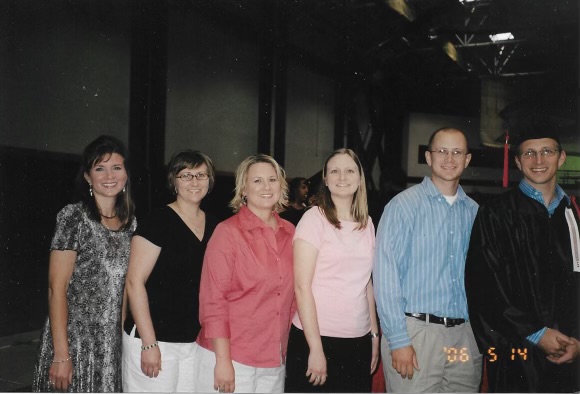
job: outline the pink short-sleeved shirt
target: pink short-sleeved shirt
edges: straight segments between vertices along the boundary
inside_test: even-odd
[[[362,230],[355,230],[359,223],[354,222],[341,222],[342,229],[338,229],[328,222],[318,207],[314,206],[306,212],[297,226],[293,240],[300,239],[308,242],[318,249],[318,253],[312,285],[312,290],[316,305],[320,335],[344,338],[361,337],[370,331],[370,316],[366,288],[371,276],[375,242],[375,235],[374,226],[370,218],[367,227]],[[297,312],[293,319],[293,324],[303,329]]]

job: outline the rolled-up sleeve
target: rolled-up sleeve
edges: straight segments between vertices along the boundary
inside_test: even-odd
[[[235,254],[232,245],[232,236],[228,234],[228,229],[226,226],[218,225],[208,243],[203,264],[200,287],[200,322],[204,330],[205,338],[227,338],[231,337],[229,319],[229,304],[227,298],[231,288]]]

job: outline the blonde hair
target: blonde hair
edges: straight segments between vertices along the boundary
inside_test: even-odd
[[[323,181],[326,179],[327,166],[329,161],[334,157],[338,155],[345,154],[352,158],[356,164],[360,174],[360,184],[354,195],[351,207],[351,213],[355,221],[359,223],[356,229],[359,230],[366,228],[368,221],[368,208],[366,186],[366,182],[362,165],[356,154],[351,149],[343,148],[335,151],[326,159],[322,172]],[[323,184],[318,193],[317,202],[319,208],[325,216],[328,221],[335,227],[340,229],[341,225],[336,213],[336,208],[332,200],[329,188]]]
[[[247,175],[250,167],[255,164],[260,163],[265,163],[270,164],[274,168],[281,186],[281,191],[279,200],[275,204],[274,209],[277,213],[283,211],[288,204],[288,184],[285,178],[285,171],[271,156],[263,154],[257,154],[246,158],[236,169],[235,194],[229,204],[235,214],[240,210],[241,206],[245,204],[245,199],[243,195],[243,192],[246,186]]]

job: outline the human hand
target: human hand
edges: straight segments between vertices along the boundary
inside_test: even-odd
[[[61,362],[52,363],[51,367],[49,371],[49,382],[55,390],[60,391],[66,391],[68,387],[72,382],[72,377],[73,373],[72,362],[69,360]]]
[[[327,377],[327,369],[326,358],[324,353],[321,349],[321,351],[310,351],[308,362],[308,368],[306,372],[306,376],[309,377],[309,382],[315,386],[319,385],[323,385],[326,381]]]
[[[413,346],[409,346],[391,351],[392,361],[392,365],[395,370],[400,374],[403,379],[407,378],[412,379],[415,369],[419,371],[419,367],[415,352]]]
[[[380,344],[380,337],[373,337],[372,340],[372,352],[371,363],[370,374],[374,373],[374,372],[378,365],[380,352],[379,346]]]
[[[216,365],[214,369],[214,389],[219,391],[221,393],[230,393],[234,392],[235,388],[235,373],[232,361],[224,360],[218,358],[216,361]]]
[[[566,342],[557,337],[557,340],[562,346],[566,346],[566,350],[564,354],[559,357],[555,357],[548,354],[547,359],[551,362],[557,364],[570,363],[580,356],[580,342],[575,338],[571,337],[570,339],[572,343]]]
[[[567,346],[573,343],[570,338],[562,333],[558,330],[548,328],[545,333],[540,340],[537,346],[543,351],[546,355],[555,359],[562,357],[566,352]]]
[[[141,350],[141,369],[143,373],[147,376],[151,378],[156,378],[161,370],[161,353],[158,345],[148,350]]]

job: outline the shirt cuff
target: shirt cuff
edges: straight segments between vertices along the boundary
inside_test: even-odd
[[[412,345],[410,337],[409,337],[406,329],[398,331],[386,336],[390,351],[394,350]]]
[[[230,335],[229,324],[225,322],[214,322],[210,323],[206,322],[204,329],[205,339],[222,338],[230,338],[231,334]]]
[[[547,327],[545,327],[540,330],[532,334],[526,338],[529,341],[535,345],[537,345],[547,330]]]

